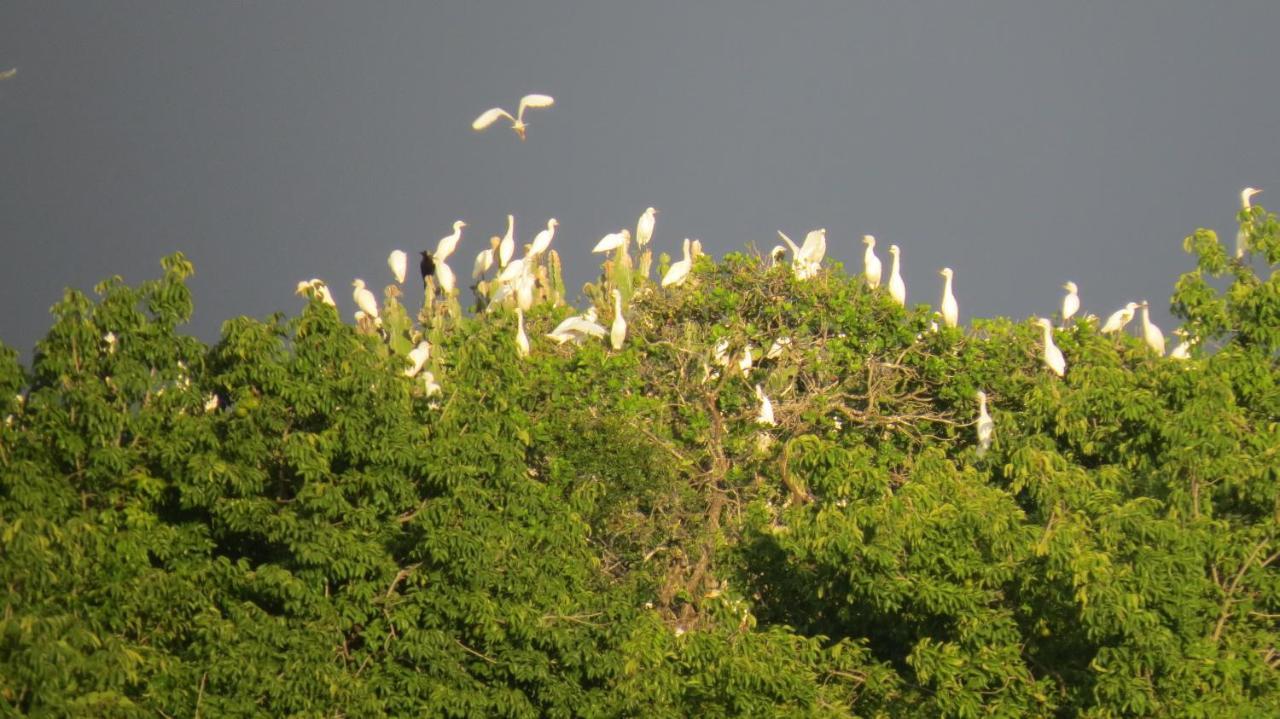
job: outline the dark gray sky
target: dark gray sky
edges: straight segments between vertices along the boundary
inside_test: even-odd
[[[882,2],[878,3],[600,2],[331,3],[10,2],[0,6],[0,69],[19,68],[0,88],[0,337],[25,353],[49,325],[48,308],[68,285],[86,289],[112,273],[134,282],[158,275],[160,256],[181,249],[196,263],[194,332],[210,340],[229,316],[298,310],[295,281],[323,276],[348,314],[352,276],[383,285],[387,252],[431,247],[459,216],[471,223],[454,264],[460,272],[514,212],[521,242],[556,215],[571,288],[593,278],[599,263],[587,251],[605,233],[633,223],[648,204],[661,210],[654,243],[673,252],[684,236],[699,237],[715,256],[755,243],[767,251],[780,228],[797,237],[817,225],[829,229],[829,255],[860,271],[863,232],[901,246],[910,301],[937,303],[942,265],[953,266],[962,316],[1051,314],[1067,278],[1080,283],[1085,310],[1101,314],[1145,296],[1163,311],[1177,274],[1190,265],[1180,240],[1198,226],[1214,227],[1230,242],[1240,187],[1263,186],[1262,205],[1280,192],[1279,2]],[[533,114],[527,143],[501,127],[473,134],[469,122],[490,105],[512,106],[527,91],[553,94],[556,107]]]

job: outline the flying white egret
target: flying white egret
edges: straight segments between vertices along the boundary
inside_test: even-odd
[[[508,226],[505,234],[499,244],[498,258],[500,267],[505,268],[512,259],[515,251],[514,230],[514,216],[508,213]]]
[[[593,253],[608,253],[626,245],[630,238],[630,234],[628,230],[624,229],[620,231],[607,234],[596,244],[592,250]]]
[[[958,304],[954,294],[952,285],[953,281],[953,270],[950,268],[943,268],[939,273],[944,279],[944,285],[941,303],[941,311],[945,326],[955,328],[958,324]]]
[[[543,253],[548,249],[553,239],[559,223],[557,219],[552,218],[547,221],[547,227],[536,235],[532,244],[526,252],[526,257],[534,257]]]
[[[655,217],[657,210],[652,207],[648,207],[638,220],[635,235],[636,243],[639,248],[645,247],[651,240],[655,224]]]
[[[1062,301],[1062,321],[1064,326],[1080,309],[1080,299],[1078,295],[1078,286],[1072,281],[1068,281],[1061,287],[1067,291]]]
[[[426,340],[419,342],[416,346],[408,352],[408,358],[411,362],[412,366],[404,370],[404,375],[411,378],[417,375],[422,369],[429,357],[430,351],[430,345]]]
[[[395,250],[388,256],[388,265],[397,283],[403,283],[407,269],[407,256],[405,252],[401,250]]]
[[[888,250],[892,258],[890,279],[888,287],[891,297],[901,306],[906,307],[906,293],[905,284],[902,277],[900,269],[900,248],[895,244],[891,244]]]
[[[1141,303],[1143,336],[1147,345],[1160,356],[1164,356],[1165,346],[1165,339],[1161,330],[1155,324],[1150,321],[1149,312],[1149,303],[1145,300]]]
[[[1043,340],[1044,344],[1043,361],[1047,367],[1060,377],[1065,375],[1066,364],[1064,355],[1054,342],[1052,332],[1053,328],[1051,320],[1039,317],[1035,322],[1043,328]]]
[[[371,318],[376,322],[380,321],[380,316],[375,298],[372,292],[367,289],[365,283],[362,279],[357,278],[353,282],[353,299],[360,310],[364,312],[367,317]]]
[[[514,117],[502,108],[496,107],[487,110],[475,119],[472,124],[473,130],[482,131],[486,129],[500,117],[504,117],[511,121],[513,129],[523,142],[526,138],[527,125],[523,120],[525,110],[531,108],[545,108],[554,105],[554,100],[551,96],[540,94],[529,94],[521,98],[517,113]]]
[[[610,337],[611,346],[615,350],[621,350],[627,333],[627,324],[623,316],[622,297],[620,290],[614,289],[612,293],[614,301],[614,317],[611,328]]]
[[[980,390],[976,392],[976,396],[979,402],[979,414],[976,428],[979,445],[978,452],[979,456],[984,455],[989,448],[994,434],[994,422],[987,410],[987,394]]]
[[[864,252],[864,273],[868,286],[874,289],[878,287],[880,283],[882,275],[882,263],[875,253],[874,249],[876,242],[874,235],[867,234],[863,236],[862,241],[866,248]]]
[[[560,323],[546,336],[557,341],[559,345],[571,340],[580,341],[587,336],[604,337],[607,333],[605,329],[597,323],[597,313],[593,306],[586,312],[580,315],[571,316]]]
[[[492,266],[494,253],[492,248],[487,248],[478,253],[473,267],[473,279],[478,280],[484,276]]]
[[[1122,308],[1111,314],[1104,324],[1101,330],[1102,333],[1110,333],[1123,331],[1126,326],[1133,318],[1135,312],[1139,305],[1133,302],[1129,302]]]
[[[758,384],[753,388],[760,405],[756,420],[758,424],[770,426],[776,426],[772,403],[764,392],[761,385]]]
[[[661,287],[676,286],[683,284],[691,271],[692,261],[690,254],[690,238],[685,238],[683,242],[683,259],[673,263],[671,265],[661,281]]]
[[[462,228],[466,227],[467,223],[461,220],[458,220],[453,223],[453,233],[444,237],[439,240],[433,256],[436,262],[443,262],[454,252],[461,236]]]
[[[1248,212],[1251,208],[1251,198],[1255,195],[1261,193],[1261,189],[1250,187],[1246,187],[1240,192],[1241,209]],[[1238,259],[1243,257],[1246,250],[1247,238],[1245,229],[1243,226],[1237,231],[1235,257]]]
[[[456,286],[456,279],[455,275],[447,263],[437,260],[435,275],[442,291],[447,295],[452,293]]]
[[[527,357],[530,352],[530,345],[528,337],[525,330],[523,309],[516,307],[517,325],[517,331],[515,341],[516,343],[518,356],[523,357]]]

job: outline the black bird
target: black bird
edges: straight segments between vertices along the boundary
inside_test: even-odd
[[[424,286],[428,277],[434,276],[436,267],[434,259],[429,251],[424,250],[420,252],[421,259],[420,266],[420,270]]]

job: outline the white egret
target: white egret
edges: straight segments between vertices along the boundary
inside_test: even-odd
[[[758,384],[753,388],[760,405],[756,420],[758,424],[770,426],[776,426],[772,403],[764,392],[761,385]]]
[[[1051,320],[1039,317],[1035,322],[1043,328],[1043,340],[1044,344],[1043,361],[1047,367],[1060,377],[1065,375],[1066,364],[1064,355],[1054,342],[1052,332],[1053,328]]]
[[[1261,189],[1250,187],[1246,187],[1240,192],[1241,209],[1245,211],[1251,210],[1251,198],[1255,195],[1261,193]],[[1237,231],[1235,257],[1238,259],[1243,257],[1246,250],[1247,238],[1245,229],[1243,226]]]
[[[323,302],[328,305],[336,308],[336,304],[326,284],[321,280],[317,278],[297,283],[295,294],[302,296],[310,296],[313,292]]]
[[[1139,305],[1133,302],[1129,302],[1122,308],[1111,314],[1104,324],[1101,330],[1102,333],[1121,332],[1133,318],[1135,311]]]
[[[905,284],[900,271],[900,248],[895,244],[891,244],[888,250],[892,258],[890,279],[888,287],[891,297],[901,306],[906,307],[906,293]]]
[[[1072,281],[1068,281],[1061,287],[1068,291],[1064,297],[1062,303],[1062,321],[1064,326],[1080,309],[1080,299],[1078,295],[1078,286]]]
[[[554,100],[551,96],[540,94],[530,94],[524,96],[520,101],[517,113],[514,117],[502,108],[496,107],[487,110],[475,119],[472,124],[473,130],[482,131],[486,129],[500,117],[504,117],[512,122],[512,128],[523,142],[526,138],[527,125],[523,120],[525,110],[531,108],[545,108],[554,105]]]
[[[630,235],[628,230],[624,229],[620,231],[607,234],[596,244],[592,250],[593,253],[606,253],[611,252],[623,246],[629,241]]]
[[[118,340],[114,332],[109,331],[103,335],[102,340],[106,343],[108,354],[114,354]]]
[[[437,260],[435,274],[441,290],[447,295],[451,294],[454,290],[456,286],[456,278],[453,272],[447,263]]]
[[[1149,303],[1145,300],[1141,303],[1143,336],[1147,345],[1160,356],[1164,356],[1165,346],[1165,339],[1161,330],[1155,324],[1150,321],[1149,312]]]
[[[500,242],[498,254],[499,266],[505,268],[512,259],[514,255],[515,248],[514,233],[514,215],[508,214],[508,226],[505,234]]]
[[[403,283],[407,269],[407,256],[405,252],[397,249],[390,253],[388,260],[388,265],[397,283]]]
[[[203,406],[205,413],[211,413],[217,410],[219,406],[219,399],[217,394],[211,393],[205,397],[206,399]]]
[[[739,357],[738,366],[741,372],[744,374],[748,373],[753,367],[753,357],[751,345],[749,343],[744,346],[742,355]]]
[[[556,218],[550,218],[547,223],[547,227],[536,235],[532,244],[526,252],[526,257],[534,257],[543,253],[548,249],[554,237],[558,222]]]
[[[984,391],[980,390],[976,392],[976,396],[979,402],[979,413],[976,428],[979,445],[978,452],[979,456],[984,455],[989,448],[994,434],[994,422],[987,410],[987,396]]]
[[[532,307],[534,300],[534,291],[536,282],[534,276],[528,272],[524,272],[515,282],[516,288],[516,300],[518,308],[526,311]]]
[[[610,339],[612,349],[617,350],[621,350],[627,333],[627,324],[623,316],[622,301],[622,296],[620,290],[614,289],[612,293],[614,300],[614,317],[611,328]]]
[[[492,248],[487,248],[478,253],[473,267],[473,279],[478,280],[484,276],[492,266],[494,253]]]
[[[676,286],[683,284],[690,272],[692,264],[692,260],[690,254],[690,238],[685,238],[683,242],[683,259],[673,263],[671,265],[661,281],[661,287]]]
[[[793,261],[795,261],[800,252],[800,247],[788,236],[780,230],[777,232],[780,238],[786,243],[787,247],[792,252]]]
[[[357,278],[353,282],[353,299],[360,310],[364,312],[367,317],[371,318],[376,322],[380,321],[380,316],[375,298],[372,292],[367,289],[365,283],[362,279]]]
[[[728,338],[723,338],[717,343],[713,349],[713,359],[719,366],[727,368],[729,363],[728,349],[730,344]]]
[[[638,220],[635,235],[636,243],[639,248],[645,247],[651,240],[655,224],[655,217],[657,210],[652,207],[648,207]]]
[[[826,228],[821,228],[808,232],[796,259],[816,271],[825,255],[826,249]]]
[[[559,345],[571,340],[580,341],[586,336],[604,337],[606,333],[605,329],[597,323],[597,315],[594,307],[582,314],[569,317],[562,321],[546,336],[557,341]]]
[[[1186,330],[1182,328],[1173,329],[1173,333],[1181,339],[1180,343],[1176,345],[1169,355],[1169,359],[1184,360],[1189,359],[1189,353],[1191,348],[1195,341],[1192,339],[1188,338]]]
[[[517,324],[517,331],[515,341],[516,343],[518,356],[523,357],[527,357],[530,352],[530,345],[528,337],[525,330],[524,319],[524,313],[522,309],[518,307],[516,308]]]
[[[770,267],[776,266],[781,262],[787,251],[787,248],[781,245],[775,245],[769,253],[770,263]]]
[[[941,311],[945,326],[955,328],[958,324],[958,304],[954,294],[952,285],[953,281],[953,270],[950,268],[943,268],[939,273],[944,279],[944,285],[941,303]]]
[[[442,389],[435,379],[434,374],[430,371],[422,372],[425,396],[430,397],[441,393]]]
[[[497,280],[501,283],[509,283],[514,281],[527,271],[528,264],[525,257],[514,260],[507,264],[503,270],[498,276]]]
[[[792,341],[789,337],[780,337],[773,342],[763,358],[768,359],[775,359],[781,355],[785,348],[791,345]]]
[[[882,263],[875,253],[874,249],[876,241],[873,235],[868,234],[863,236],[862,241],[866,248],[864,252],[864,273],[868,286],[874,289],[878,287],[880,283],[882,275]]]
[[[453,223],[453,233],[444,237],[439,240],[433,256],[436,262],[442,262],[448,259],[455,250],[461,236],[462,228],[466,227],[467,223],[461,220],[458,220]]]
[[[419,342],[416,346],[408,352],[408,358],[411,362],[412,366],[404,370],[404,375],[411,378],[417,375],[422,369],[429,357],[430,351],[430,345],[426,340]]]

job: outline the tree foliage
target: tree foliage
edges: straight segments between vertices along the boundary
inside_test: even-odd
[[[1208,229],[1186,239],[1197,265],[1179,280],[1171,303],[1196,345],[1186,362],[1156,357],[1138,338],[1101,335],[1090,318],[1056,332],[1069,366],[1064,379],[1043,368],[1037,327],[999,318],[933,332],[929,306],[904,309],[834,266],[805,281],[752,255],[700,259],[685,286],[661,290],[621,252],[587,293],[603,317],[613,317],[609,286],[627,290],[629,335],[621,352],[597,341],[557,346],[542,335],[568,314],[557,288],[527,315],[534,352],[517,356],[514,315],[500,306],[465,317],[455,304],[425,313],[419,330],[389,291],[383,328],[352,328],[315,296],[298,316],[229,320],[213,347],[180,333],[193,308],[185,281],[194,269],[180,254],[163,260],[164,276],[132,288],[113,277],[89,296],[68,290],[29,368],[0,346],[0,706],[8,713],[48,716],[920,716],[1272,716],[1280,714],[1280,573],[1280,224],[1257,206],[1240,214],[1252,255],[1233,262]],[[983,453],[973,437],[978,388],[990,396],[997,440]],[[436,393],[406,371],[405,353],[428,336]],[[772,398],[777,424],[759,423],[755,385]],[[544,283],[558,285],[557,256]],[[750,345],[756,361],[737,365]]]

